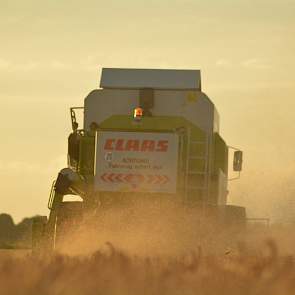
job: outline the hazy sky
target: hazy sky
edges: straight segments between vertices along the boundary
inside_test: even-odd
[[[295,205],[295,157],[294,140],[295,82],[295,0],[201,0],[136,0],[114,1],[86,0],[82,1],[66,0],[0,0],[0,127],[1,134],[0,157],[0,211],[12,214],[17,221],[25,216],[48,213],[46,206],[51,184],[60,169],[65,166],[67,137],[70,130],[69,107],[83,105],[83,100],[90,90],[98,87],[101,67],[137,67],[202,69],[202,88],[216,104],[221,117],[221,132],[228,144],[242,148],[245,153],[244,171],[241,180],[231,183],[231,201],[248,207],[251,216],[276,216],[280,206],[285,206],[293,197]]]

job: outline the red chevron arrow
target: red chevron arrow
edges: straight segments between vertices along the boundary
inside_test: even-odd
[[[157,177],[156,184],[162,184],[163,179],[164,178],[160,175],[155,176]]]
[[[149,184],[156,184],[156,185],[169,183],[170,180],[168,176],[164,175],[149,175],[145,176],[140,174],[125,174],[117,173],[119,174],[111,173],[105,173],[99,177],[105,182],[125,182],[133,184],[138,184],[143,182],[147,182]]]
[[[152,184],[155,178],[155,176],[153,175],[148,175],[147,178],[147,183]]]
[[[152,184],[165,184],[170,181],[169,177],[165,175],[148,175],[147,178],[147,183]]]
[[[110,182],[114,182],[115,181],[114,178],[116,175],[112,173],[110,174],[109,174],[107,178]]]
[[[109,175],[107,173],[103,173],[105,174],[101,175],[101,179],[105,182],[107,182],[107,178],[105,178]]]
[[[118,174],[115,176],[115,180],[118,182],[124,182],[124,177],[123,179],[124,174]]]
[[[164,175],[163,176],[163,180],[162,184],[165,184],[169,182],[170,180],[168,176]]]
[[[124,179],[127,183],[131,183],[133,178],[133,175],[132,174],[129,174],[125,175]]]

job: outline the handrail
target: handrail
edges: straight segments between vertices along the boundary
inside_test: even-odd
[[[76,122],[77,123],[75,110],[84,109],[84,107],[71,107],[70,110],[71,121],[73,132],[76,128],[75,127]]]
[[[53,201],[55,189],[56,180],[54,180],[52,184],[49,198],[48,203],[48,209],[51,210],[52,208]]]

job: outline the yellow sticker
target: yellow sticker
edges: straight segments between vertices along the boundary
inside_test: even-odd
[[[196,103],[198,101],[199,97],[197,93],[195,92],[188,92],[186,98],[183,103],[182,106],[186,107],[188,105],[192,103]]]
[[[189,103],[193,103],[197,102],[198,98],[197,93],[193,92],[189,92],[187,95],[186,101]]]

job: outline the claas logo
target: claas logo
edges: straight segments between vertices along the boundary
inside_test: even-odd
[[[107,139],[104,146],[104,150],[111,151],[126,151],[147,152],[166,152],[168,149],[168,140],[140,140],[128,139],[130,140],[122,139]]]

